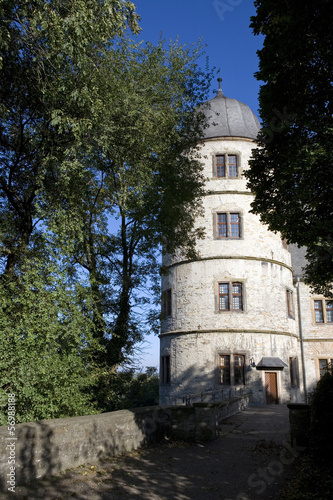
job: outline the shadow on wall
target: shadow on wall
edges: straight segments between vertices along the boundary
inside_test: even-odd
[[[251,404],[259,405],[296,403],[305,401],[299,376],[296,384],[291,386],[290,368],[284,364],[284,366],[273,367],[261,365],[257,366],[247,361],[242,372],[239,367],[232,364],[225,369],[219,366],[212,368],[208,363],[199,367],[193,364],[178,375],[173,377],[170,383],[160,384],[160,404],[191,404],[198,402],[221,401],[247,393],[251,393]],[[226,384],[219,383],[222,378],[226,379]],[[237,381],[245,381],[237,385]]]
[[[199,403],[192,406],[162,406],[140,408],[84,417],[77,417],[32,424],[20,425],[19,433],[22,447],[19,455],[25,470],[17,484],[22,483],[26,485],[18,491],[22,498],[58,498],[61,494],[81,499],[89,498],[89,487],[95,495],[97,487],[99,498],[110,498],[110,493],[103,496],[105,491],[115,490],[118,499],[117,478],[126,492],[134,492],[124,479],[125,472],[116,478],[117,465],[113,469],[111,457],[160,440],[167,436],[178,440],[177,447],[185,445],[184,441],[194,442],[199,437],[200,442],[217,438],[219,434],[219,423],[227,417],[237,413],[248,405],[248,398],[245,397],[219,403]],[[147,478],[137,487],[143,488],[148,486],[146,482],[154,466],[154,483],[156,486],[156,475],[161,476],[158,482],[156,493],[161,491],[161,486],[166,480],[170,486],[171,476],[177,485],[179,477],[170,470],[165,478],[165,462],[169,460],[168,446],[174,447],[171,440],[166,440],[163,447],[153,448],[148,455],[153,459],[146,460],[143,454],[127,455],[126,462],[135,465],[135,470],[140,472],[139,476]],[[112,482],[108,481],[104,484],[100,476],[90,477],[91,481],[80,476],[81,469],[54,478],[50,477],[36,481],[42,475],[49,476],[63,470],[86,462],[84,476],[88,476],[89,466],[94,465],[93,469],[109,467],[109,472],[112,476]],[[197,460],[199,465],[203,457],[198,458],[197,453],[205,447],[201,444],[199,448],[193,447],[187,458],[190,467],[191,460]],[[79,422],[85,433],[76,442],[74,429]],[[122,421],[124,432],[122,435],[117,422]],[[143,495],[151,494],[151,484],[149,492],[144,490],[142,498],[151,498]],[[126,461],[122,456],[116,463]],[[193,486],[192,481],[188,479],[189,486]],[[65,442],[63,434],[67,434]]]
[[[197,365],[192,365],[181,373],[181,375],[174,377],[171,383],[161,384],[160,389],[160,400],[162,404],[191,404],[197,402],[209,402],[220,401],[239,396],[245,393],[251,393],[252,402],[256,404],[265,404],[265,387],[263,386],[261,374],[255,368],[248,364],[244,368],[244,378],[245,384],[237,385],[233,383],[238,375],[235,371],[234,367],[231,367],[230,375],[231,379],[231,384],[220,384],[220,376],[219,367],[213,369],[209,366],[203,367],[199,369]]]
[[[174,395],[182,405],[182,409],[170,406],[160,406],[146,407],[88,416],[58,419],[17,425],[15,447],[16,459],[16,484],[34,482],[37,477],[53,475],[61,471],[78,466],[84,463],[90,463],[127,452],[160,440],[170,435],[175,422],[182,422],[177,425],[195,439],[196,435],[197,418],[193,406],[185,406],[185,402],[194,403],[225,400],[236,395],[235,391],[222,387],[218,382],[218,373],[213,369],[201,370],[193,364],[178,381],[179,386],[175,388]],[[6,476],[10,472],[7,461],[8,427],[1,427],[0,432],[1,455],[0,457],[1,483],[2,490],[7,489]],[[256,387],[263,392],[264,388],[255,370],[245,368],[246,385],[245,389]],[[207,422],[213,417],[207,411]],[[192,389],[195,385],[198,392],[193,394]],[[184,394],[189,398],[182,400]]]
[[[36,468],[36,449],[37,435],[40,449],[38,454],[45,474],[50,474],[60,466],[59,448],[52,445],[53,430],[46,424],[41,422],[36,422],[35,426],[24,425],[20,428],[17,436],[17,440],[20,444],[19,455],[19,463],[24,464],[20,471],[20,481],[24,483],[28,483],[32,481],[38,476]]]
[[[123,410],[97,415],[57,419],[16,425],[16,436],[8,440],[8,428],[3,426],[0,430],[0,469],[1,473],[0,484],[2,491],[8,489],[7,480],[14,479],[14,485],[33,483],[39,477],[53,475],[69,468],[76,467],[86,462],[94,463],[100,460],[127,452],[161,439],[167,434],[170,427],[170,410],[156,406],[139,408],[132,410]],[[9,478],[11,470],[8,461],[9,452],[8,443],[12,443],[15,454],[15,477]]]
[[[1,445],[2,452],[1,455],[1,468],[4,475],[0,479],[0,489],[5,490],[14,485],[29,483],[35,481],[40,475],[40,471],[37,470],[37,463],[39,463],[43,469],[43,474],[50,474],[62,467],[59,455],[59,448],[52,443],[53,433],[53,429],[48,424],[41,422],[34,422],[36,423],[20,424],[16,426],[16,436],[11,438],[8,437],[7,427],[2,427],[0,431]],[[15,473],[10,475],[12,469],[10,469],[11,457],[15,458]],[[11,449],[11,453],[9,456],[9,445]]]

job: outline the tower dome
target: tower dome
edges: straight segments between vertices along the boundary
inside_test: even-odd
[[[226,97],[223,92],[219,84],[219,90],[214,98],[201,105],[200,109],[205,115],[207,119],[207,127],[204,131],[203,138],[208,139],[219,137],[239,137],[252,139],[256,139],[260,129],[260,125],[257,117],[247,105],[235,99]],[[223,80],[219,77],[219,83]]]

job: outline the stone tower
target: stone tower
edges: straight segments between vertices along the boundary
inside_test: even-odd
[[[205,130],[201,150],[204,173],[207,178],[206,193],[203,201],[204,215],[197,220],[197,225],[205,228],[205,238],[197,242],[198,260],[187,261],[165,255],[164,262],[169,271],[162,279],[163,316],[160,339],[161,368],[160,373],[160,404],[179,404],[189,399],[193,401],[220,399],[231,396],[242,390],[250,390],[252,402],[258,404],[297,401],[299,397],[299,383],[292,384],[292,377],[296,378],[297,365],[299,356],[298,327],[295,311],[295,292],[290,252],[279,236],[267,230],[258,217],[250,212],[253,196],[246,186],[244,175],[260,127],[257,118],[247,105],[225,96],[220,87],[214,98],[203,105],[202,109],[208,119],[209,127]]]

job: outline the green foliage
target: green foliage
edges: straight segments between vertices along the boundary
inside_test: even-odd
[[[297,460],[292,467],[293,477],[280,494],[284,500],[329,500],[333,494],[333,480],[330,465],[319,465],[307,455],[305,455]]]
[[[210,79],[194,64],[201,50],[201,46],[188,48],[172,43],[167,50],[162,40],[155,48],[152,44],[138,45],[126,39],[113,44],[112,49],[106,54],[98,75],[99,98],[96,103],[93,128],[89,133],[89,143],[82,147],[80,160],[88,173],[89,187],[80,186],[82,231],[83,237],[74,250],[76,263],[88,271],[96,299],[95,317],[104,318],[100,323],[101,331],[111,335],[107,347],[107,361],[111,366],[125,359],[132,351],[134,343],[141,340],[147,326],[147,318],[153,317],[148,305],[160,299],[155,294],[159,268],[158,261],[161,245],[171,252],[178,248],[193,255],[198,230],[193,228],[195,217],[199,210],[204,181],[196,152],[203,125],[203,117],[196,113],[196,106],[208,90]],[[115,223],[112,227],[105,222],[113,219]],[[143,314],[132,316],[139,308]]]
[[[333,453],[332,455],[333,440],[333,370],[332,366],[328,366],[327,372],[319,381],[312,395],[311,402],[311,423],[310,444],[311,450],[317,463],[333,464]]]
[[[307,257],[310,263],[306,270],[307,279],[317,292],[328,295],[332,292],[333,272],[332,195],[333,191],[332,162],[333,132],[333,35],[330,22],[333,12],[333,6],[331,0],[299,1],[256,0],[257,15],[251,19],[254,33],[265,35],[263,48],[258,51],[260,61],[257,78],[264,82],[260,90],[260,114],[262,121],[262,130],[259,136],[259,149],[255,150],[248,174],[249,186],[255,195],[253,210],[274,231],[278,231],[290,242],[308,248]]]
[[[97,2],[93,0],[35,1],[24,0],[20,2],[8,0],[1,2],[0,35],[1,84],[0,89],[0,177],[1,215],[0,224],[1,244],[0,249],[2,257],[6,260],[6,272],[11,273],[23,254],[32,252],[31,239],[36,218],[45,217],[58,207],[59,195],[67,186],[64,182],[64,174],[69,172],[67,160],[73,160],[73,151],[91,125],[95,94],[92,75],[98,74],[98,67],[112,39],[123,32],[128,24],[134,31],[138,30],[133,3],[116,0]],[[67,165],[64,173],[60,165]]]
[[[152,367],[146,369],[146,373],[140,373],[135,376],[132,380],[129,392],[128,391],[127,396],[126,407],[142,407],[147,406],[158,405],[159,401],[159,377],[156,368]]]
[[[292,468],[294,477],[283,491],[281,497],[287,500],[323,500],[332,498],[333,494],[333,479],[332,475],[333,455],[332,453],[333,441],[333,373],[332,366],[328,366],[327,372],[319,381],[312,395],[310,405],[311,417],[310,440],[309,450],[297,460]]]
[[[136,44],[124,35],[128,26],[134,34],[139,30],[133,3],[120,0],[6,1],[0,5],[0,275],[0,324],[1,328],[0,367],[2,378],[2,396],[9,392],[17,394],[19,421],[57,417],[118,408],[125,404],[143,404],[144,394],[135,401],[124,403],[124,394],[141,391],[141,386],[156,386],[156,381],[136,379],[118,369],[133,355],[136,343],[141,340],[147,330],[157,329],[158,314],[154,308],[159,300],[159,262],[162,245],[170,253],[180,249],[193,257],[195,240],[200,232],[194,226],[204,182],[196,149],[204,124],[195,106],[207,97],[211,74],[200,70],[195,61],[202,52],[202,46],[185,47],[174,41],[166,49],[163,40],[156,45]],[[154,401],[153,394],[145,401]]]
[[[159,400],[159,378],[156,368],[148,368],[145,373],[137,373],[134,369],[116,370],[100,374],[100,378],[94,388],[94,393],[96,398],[100,403],[99,405],[100,411],[113,411],[138,407],[157,405]]]
[[[89,302],[89,294],[82,287],[68,282],[65,273],[59,272],[59,265],[54,262],[30,262],[22,268],[22,272],[15,283],[3,276],[0,281],[0,354],[1,404],[0,421],[3,426],[6,422],[6,394],[13,392],[16,396],[17,423],[41,419],[80,415],[95,412],[89,392],[92,386],[91,352],[98,348],[92,336],[92,323],[85,315],[81,304]]]

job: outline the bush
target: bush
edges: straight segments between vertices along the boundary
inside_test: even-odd
[[[319,381],[313,393],[310,406],[311,410],[310,450],[316,461],[320,463],[333,463],[333,377],[333,373],[332,366],[328,366],[327,372]]]

